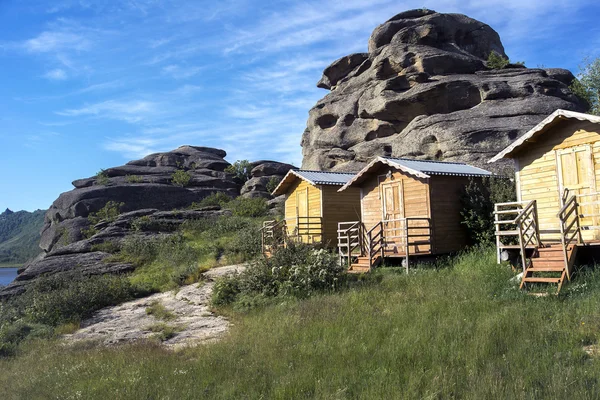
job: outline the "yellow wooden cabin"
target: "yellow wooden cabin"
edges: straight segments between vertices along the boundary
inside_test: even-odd
[[[405,257],[407,270],[409,255],[430,255],[450,253],[463,249],[467,244],[467,234],[461,223],[461,193],[469,180],[492,176],[491,172],[462,163],[430,161],[378,157],[371,162],[351,180],[341,188],[340,192],[356,189],[360,189],[361,217],[359,221],[344,221],[338,225],[338,247],[342,261],[347,264],[350,272],[366,272],[379,263],[386,257]]]
[[[524,271],[521,287],[538,283],[557,283],[559,290],[565,280],[570,277],[578,246],[591,245],[600,243],[600,214],[599,210],[600,168],[600,117],[564,110],[557,110],[489,161],[493,162],[506,158],[514,160],[517,202],[496,205],[495,210],[498,263],[509,251],[517,251]]]
[[[283,221],[266,221],[263,227],[263,251],[267,254],[275,247],[283,245],[288,241],[294,241],[306,243],[318,243],[328,247],[335,248],[337,239],[337,230],[338,222],[358,219],[360,215],[360,206],[359,189],[353,189],[339,194],[338,189],[350,180],[355,175],[351,173],[327,172],[303,170],[290,170],[273,192],[274,196],[285,195],[284,217]]]

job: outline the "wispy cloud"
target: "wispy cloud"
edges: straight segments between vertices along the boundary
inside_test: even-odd
[[[43,53],[73,50],[81,51],[90,49],[92,43],[85,36],[67,32],[53,31],[46,31],[34,38],[25,41],[23,45],[26,51]]]
[[[138,100],[128,101],[120,101],[110,100],[103,102],[89,105],[76,109],[69,109],[57,112],[58,115],[70,117],[87,116],[94,116],[125,121],[129,123],[134,123],[139,122],[160,111],[156,102]]]
[[[44,74],[44,77],[50,80],[60,81],[62,80],[66,80],[68,77],[66,71],[62,69],[58,68],[49,71]]]
[[[192,66],[190,67],[170,64],[162,68],[163,73],[172,77],[176,79],[187,79],[192,77],[200,72],[202,68],[200,67]]]

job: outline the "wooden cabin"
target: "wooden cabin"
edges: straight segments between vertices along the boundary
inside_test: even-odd
[[[335,248],[337,240],[337,233],[338,221],[358,220],[360,216],[360,206],[359,189],[355,188],[341,193],[337,191],[355,175],[350,173],[327,172],[303,170],[290,170],[272,193],[275,196],[285,195],[284,217],[283,221],[266,221],[263,230],[263,250],[268,253],[274,245],[282,245],[287,241],[292,240],[304,243],[320,243],[327,247]]]
[[[600,181],[600,117],[564,110],[557,110],[489,161],[495,162],[501,159],[510,159],[514,160],[517,202],[497,204],[495,209],[497,232],[498,263],[507,251],[516,251],[520,253],[520,262],[524,270],[522,288],[531,283],[558,283],[559,290],[565,278],[569,279],[578,246],[600,243],[600,214],[598,210]],[[556,273],[554,277],[550,278],[551,273]]]
[[[338,225],[338,245],[341,259],[348,264],[350,271],[357,272],[367,271],[387,257],[405,257],[407,269],[409,255],[430,255],[450,253],[463,249],[467,244],[467,234],[461,223],[461,195],[469,180],[492,176],[491,172],[462,163],[414,160],[397,158],[377,157],[340,189],[340,193],[357,188],[360,192],[361,217],[359,223],[343,222]]]

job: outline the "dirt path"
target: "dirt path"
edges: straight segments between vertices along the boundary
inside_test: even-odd
[[[173,348],[195,345],[204,342],[217,340],[228,331],[230,323],[223,317],[210,313],[209,304],[215,278],[242,270],[245,265],[234,265],[214,268],[205,273],[207,280],[198,284],[184,286],[175,291],[156,294],[143,298],[100,310],[89,319],[82,323],[82,328],[73,334],[63,336],[67,342],[76,342],[86,340],[98,341],[105,345],[110,345],[131,342],[142,339],[150,339],[160,334],[160,329],[157,333],[157,326],[172,328],[175,332],[173,337],[163,341],[164,345]],[[167,320],[162,320],[146,313],[146,308],[158,302],[175,317]]]

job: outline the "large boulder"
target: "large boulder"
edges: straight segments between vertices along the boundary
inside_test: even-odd
[[[289,170],[297,169],[294,165],[266,160],[262,160],[251,163],[251,177],[244,185],[241,189],[240,193],[243,197],[250,198],[264,198],[268,200],[273,199],[270,188],[271,182],[278,183],[287,174]]]
[[[461,14],[443,14],[430,10],[412,10],[397,15],[375,29],[369,41],[369,52],[343,57],[325,69],[318,86],[331,91],[310,110],[307,126],[302,139],[304,169],[347,171],[357,171],[376,155],[470,162],[481,166],[492,156],[558,108],[584,112],[587,106],[567,88],[574,78],[571,72],[561,69],[529,69],[512,63],[506,69],[494,70],[487,67],[487,57],[493,52],[506,57],[499,35],[488,25]]]
[[[82,231],[88,228],[89,224],[87,218],[90,214],[99,211],[110,201],[122,203],[121,212],[128,212],[143,209],[171,210],[188,206],[215,192],[223,192],[233,197],[239,194],[240,186],[231,174],[224,172],[229,163],[223,159],[226,155],[225,150],[192,146],[183,146],[169,152],[152,154],[142,159],[129,162],[125,165],[104,170],[103,176],[80,179],[73,182],[75,189],[60,195],[47,212],[41,238],[40,247],[46,252],[50,252],[58,246],[63,246],[83,239]],[[189,178],[189,182],[185,185],[173,183],[173,176],[178,171],[183,171]]]

